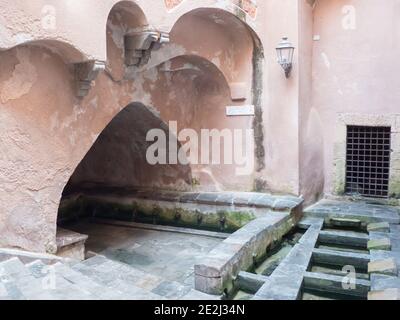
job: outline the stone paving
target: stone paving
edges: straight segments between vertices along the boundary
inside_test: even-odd
[[[324,199],[312,206],[304,210],[305,217],[313,217],[324,218],[325,222],[329,224],[331,218],[340,218],[355,219],[359,220],[366,225],[370,223],[381,222],[386,222],[394,224],[400,224],[400,211],[399,207],[375,204],[361,201],[357,202],[333,200]]]
[[[68,227],[77,232],[89,235],[86,245],[86,249],[105,256],[113,260],[119,261],[146,272],[163,278],[169,281],[176,281],[194,287],[194,265],[203,260],[212,249],[222,242],[223,239],[203,236],[166,232],[100,224],[94,224],[87,222]]]
[[[83,262],[58,262],[49,266],[39,259],[26,265],[17,257],[0,262],[0,300],[166,300],[170,299],[177,300],[213,300],[219,297],[210,296],[194,290],[190,287],[182,285],[176,282],[169,282],[126,265],[106,258],[102,256],[95,256]]]

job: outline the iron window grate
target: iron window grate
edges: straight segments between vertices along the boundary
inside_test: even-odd
[[[347,126],[347,145],[346,168],[346,193],[357,194],[368,197],[376,197],[383,198],[388,197],[389,189],[390,164],[391,144],[391,127],[352,126]]]

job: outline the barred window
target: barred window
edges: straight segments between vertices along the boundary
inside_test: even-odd
[[[358,194],[368,197],[388,197],[389,189],[390,164],[391,144],[391,127],[352,126],[347,126],[347,145],[346,168],[346,193],[353,194]]]

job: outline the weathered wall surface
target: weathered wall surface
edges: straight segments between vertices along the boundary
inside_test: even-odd
[[[281,193],[303,194],[308,202],[316,200],[323,192],[332,193],[335,187],[335,162],[336,121],[341,113],[362,114],[349,119],[371,119],[380,114],[391,115],[400,113],[398,104],[400,100],[397,59],[400,52],[399,0],[387,0],[384,7],[379,0],[343,0],[335,1],[279,0],[257,1],[258,8],[249,0],[172,0],[104,1],[88,0],[79,2],[52,0],[18,1],[0,0],[0,197],[0,246],[17,247],[35,251],[54,251],[58,205],[64,188],[70,179],[73,187],[88,182],[106,185],[149,187],[186,190],[194,187],[204,190],[263,190]],[[208,165],[149,168],[143,159],[145,146],[137,138],[144,135],[146,125],[164,127],[170,121],[178,121],[178,129],[191,128],[198,132],[202,129],[248,129],[257,126],[256,141],[257,169],[248,176],[236,176],[235,165]],[[154,51],[148,63],[140,68],[124,68],[124,35],[145,26],[170,33],[171,42]],[[106,61],[106,70],[100,73],[86,98],[77,98],[73,63],[91,60]],[[275,47],[283,36],[288,36],[296,48],[294,65],[291,77],[287,80],[276,60]],[[226,117],[227,105],[239,106],[256,104],[256,117]],[[233,100],[239,87],[242,100]],[[111,128],[98,138],[109,123]],[[142,174],[153,169],[150,176]]]
[[[342,0],[338,1],[317,1],[314,13],[314,34],[320,36],[320,41],[314,41],[313,60],[313,115],[308,121],[314,128],[318,128],[320,138],[312,138],[312,143],[320,144],[323,138],[323,147],[319,157],[324,159],[324,192],[334,194],[336,169],[334,165],[335,161],[335,135],[338,131],[336,125],[341,113],[348,113],[357,114],[351,118],[366,119],[365,125],[380,122],[378,115],[392,115],[400,113],[399,100],[400,102],[399,79],[400,66],[398,59],[400,52],[400,2],[396,0],[379,1],[375,0]]]
[[[294,67],[290,78],[286,79],[283,70],[276,61],[276,47],[283,36],[287,36],[294,45],[298,48],[298,1],[284,0],[273,0],[260,3],[258,22],[262,27],[261,40],[264,46],[265,63],[263,73],[263,114],[265,161],[265,168],[258,173],[259,184],[269,191],[294,194],[299,194],[299,142],[298,125],[299,91],[298,77],[299,73],[298,52],[295,53]]]
[[[16,1],[11,5],[6,1],[0,1],[0,7],[5,9],[1,19],[1,37],[0,70],[1,165],[0,182],[0,246],[16,247],[29,250],[54,252],[58,205],[64,188],[77,167],[96,141],[102,131],[119,112],[132,102],[141,102],[164,122],[177,119],[179,127],[208,128],[252,128],[252,118],[228,119],[225,114],[225,106],[232,104],[230,82],[246,82],[246,100],[235,104],[248,104],[251,97],[252,63],[252,37],[244,25],[230,13],[221,14],[221,8],[214,12],[210,19],[201,11],[178,20],[190,9],[196,9],[192,0],[165,15],[164,1],[143,1],[143,12],[134,5],[129,8],[126,1],[111,14],[106,33],[106,18],[115,1],[105,1],[88,7],[90,0],[79,5],[78,9],[67,2],[51,2],[62,15],[57,15],[57,31],[40,30],[42,1],[28,2]],[[182,189],[190,187],[190,169],[173,168],[179,177],[173,181],[169,170],[155,171],[150,181],[136,172],[147,167],[132,167],[133,163],[144,159],[132,150],[130,154],[116,148],[112,140],[119,133],[114,131],[108,138],[98,140],[106,146],[98,154],[101,160],[94,166],[89,162],[82,165],[90,167],[71,179],[78,184],[87,180],[99,181],[98,170],[108,169],[107,162],[116,160],[114,153],[131,162],[123,170],[133,170],[123,183]],[[148,17],[142,14],[152,9],[153,19],[160,18],[159,24],[171,31],[171,43],[154,54],[148,65],[141,70],[129,71],[124,79],[122,37],[125,32],[144,25]],[[72,62],[93,59],[104,60],[108,58],[106,72],[100,73],[88,95],[82,99],[76,97],[76,84]],[[234,167],[210,169],[203,179],[205,188],[252,189],[253,179],[239,180],[230,174]],[[133,122],[119,127],[121,134],[134,134],[138,132],[143,119],[139,111],[137,117],[131,116]],[[104,174],[100,182],[111,183],[122,176],[122,169]],[[85,19],[78,15],[92,12],[87,25],[82,23]],[[204,1],[214,7],[218,1]],[[188,31],[198,34],[194,38]],[[87,38],[89,30],[93,38]],[[49,38],[56,41],[41,41]]]
[[[323,166],[324,165],[321,150],[323,150],[323,139],[321,133],[323,129],[319,120],[319,116],[318,112],[312,105],[312,79],[313,57],[313,24],[314,18],[313,13],[314,5],[314,1],[301,1],[299,7],[299,98],[299,135],[300,147],[299,151],[300,181],[300,192],[306,200],[306,203],[311,203],[317,201],[323,194],[324,183]]]

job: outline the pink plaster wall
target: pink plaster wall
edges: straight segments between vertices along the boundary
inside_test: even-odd
[[[318,1],[314,11],[314,34],[320,36],[320,41],[314,41],[313,60],[312,107],[313,112],[308,122],[321,135],[316,139],[312,139],[312,144],[324,146],[317,158],[323,159],[324,175],[324,192],[333,193],[333,174],[335,121],[338,113],[380,114],[399,113],[400,109],[400,77],[400,66],[398,59],[400,52],[400,2],[396,0],[379,1],[375,0],[340,0],[338,1]],[[342,10],[344,6],[354,6],[356,21],[355,29],[344,29],[342,23],[345,16]]]
[[[209,20],[201,11],[192,17],[186,16],[180,21],[173,13],[169,18],[176,27],[170,26],[172,43],[166,48],[167,54],[155,53],[148,66],[136,72],[129,72],[127,79],[123,74],[121,37],[127,30],[145,24],[140,13],[129,15],[111,14],[107,33],[105,24],[97,28],[105,12],[115,1],[102,1],[90,17],[91,30],[102,30],[103,40],[107,38],[108,47],[92,32],[99,45],[93,48],[93,38],[89,41],[85,34],[87,26],[80,26],[81,38],[77,39],[78,23],[83,23],[79,16],[87,3],[76,9],[80,12],[75,17],[72,8],[56,7],[64,13],[62,19],[74,17],[74,22],[68,28],[60,26],[57,42],[37,42],[20,46],[20,31],[39,39],[48,37],[47,33],[37,33],[35,28],[40,0],[33,5],[25,7],[19,1],[2,16],[1,24],[8,22],[12,35],[3,35],[2,49],[18,46],[0,53],[0,117],[2,125],[0,135],[1,156],[0,189],[0,246],[20,248],[28,250],[55,252],[55,242],[57,211],[62,192],[78,165],[93,145],[102,131],[119,112],[132,102],[137,101],[147,106],[165,122],[169,120],[178,120],[182,126],[190,125],[198,129],[216,125],[222,127],[251,128],[253,119],[227,119],[224,112],[227,104],[231,102],[228,81],[243,81],[249,84],[246,98],[251,99],[252,59],[252,38],[244,26],[240,28],[239,20],[225,15],[219,8]],[[81,100],[76,97],[73,65],[68,63],[79,60],[77,51],[82,59],[108,57],[106,71],[100,74],[88,95]],[[228,189],[240,188],[249,190],[252,186],[252,176],[246,180],[228,179],[233,167],[211,169],[214,179],[204,179],[204,188],[216,188],[215,178],[218,186]],[[187,170],[180,170],[182,179],[174,180],[154,173],[150,186],[181,188],[188,182]],[[161,64],[169,60],[178,65],[181,56],[188,70],[171,75],[162,71],[168,64]],[[87,170],[76,181],[96,180],[96,174]],[[126,184],[144,184],[146,179],[133,175],[126,180]],[[187,31],[191,29],[195,31],[201,30],[196,37],[187,37]],[[21,15],[14,25],[11,21],[14,11]],[[138,157],[125,154],[127,161],[135,162]],[[122,171],[109,173],[108,178],[122,175]],[[132,125],[140,125],[141,115],[136,120]],[[64,39],[69,45],[59,45]],[[5,7],[6,3],[2,0],[0,7]],[[156,12],[162,11],[165,7],[159,7]],[[116,152],[111,147],[107,152]],[[186,5],[178,10],[184,10]]]
[[[299,132],[298,128],[299,106],[299,55],[296,50],[294,65],[291,77],[286,79],[283,71],[276,60],[276,47],[283,37],[287,36],[294,45],[298,48],[298,6],[298,1],[286,0],[261,1],[257,23],[258,22],[262,31],[260,35],[261,40],[264,45],[264,51],[265,59],[263,75],[263,110],[265,161],[266,168],[258,173],[258,177],[264,181],[266,189],[270,191],[282,193],[299,194]]]
[[[398,76],[400,68],[397,62],[400,51],[400,6],[398,0],[386,0],[384,5],[378,0],[340,0],[336,1],[282,0],[257,1],[257,17],[244,14],[236,5],[237,1],[203,0],[186,0],[168,11],[163,0],[122,1],[118,6],[116,0],[90,0],[78,2],[53,0],[21,1],[0,0],[0,123],[0,246],[16,247],[36,251],[54,252],[57,210],[63,189],[79,164],[94,144],[102,131],[119,112],[132,102],[142,102],[164,123],[176,119],[180,128],[253,128],[253,117],[228,118],[225,114],[225,106],[252,104],[254,99],[253,83],[263,86],[261,100],[263,139],[258,141],[264,147],[263,168],[247,177],[234,176],[234,166],[197,167],[173,169],[179,178],[176,182],[161,171],[155,171],[150,182],[137,173],[127,177],[123,184],[175,189],[191,188],[190,177],[198,179],[202,190],[251,190],[256,184],[266,191],[304,195],[309,203],[332,191],[334,121],[338,112],[353,112],[373,114],[398,113],[400,97]],[[148,64],[138,70],[125,70],[123,63],[123,34],[146,25],[171,33],[171,43],[154,52]],[[78,99],[75,95],[75,83],[72,63],[92,59],[107,61],[107,70],[100,74],[86,98]],[[292,76],[287,80],[276,60],[275,47],[283,36],[288,36],[296,48]],[[123,171],[123,167],[100,178],[95,172],[81,169],[91,164],[84,161],[73,180],[76,185],[89,179],[112,184]],[[52,4],[59,13],[56,30],[44,30],[41,26],[43,4]],[[353,5],[356,11],[356,28],[351,30],[342,29],[344,5]],[[231,101],[230,83],[246,83],[245,100],[238,102]],[[258,78],[254,82],[253,55],[254,39],[265,56],[259,61]],[[134,165],[141,157],[131,152],[123,154],[132,172],[138,172]],[[105,137],[97,159],[109,150],[120,151]],[[129,121],[119,132],[133,134],[141,127],[131,127]],[[131,119],[134,126],[139,125],[142,115]],[[101,170],[109,168],[105,162],[99,162]],[[320,36],[320,41],[312,41],[313,34]],[[113,154],[107,161],[114,161]]]

